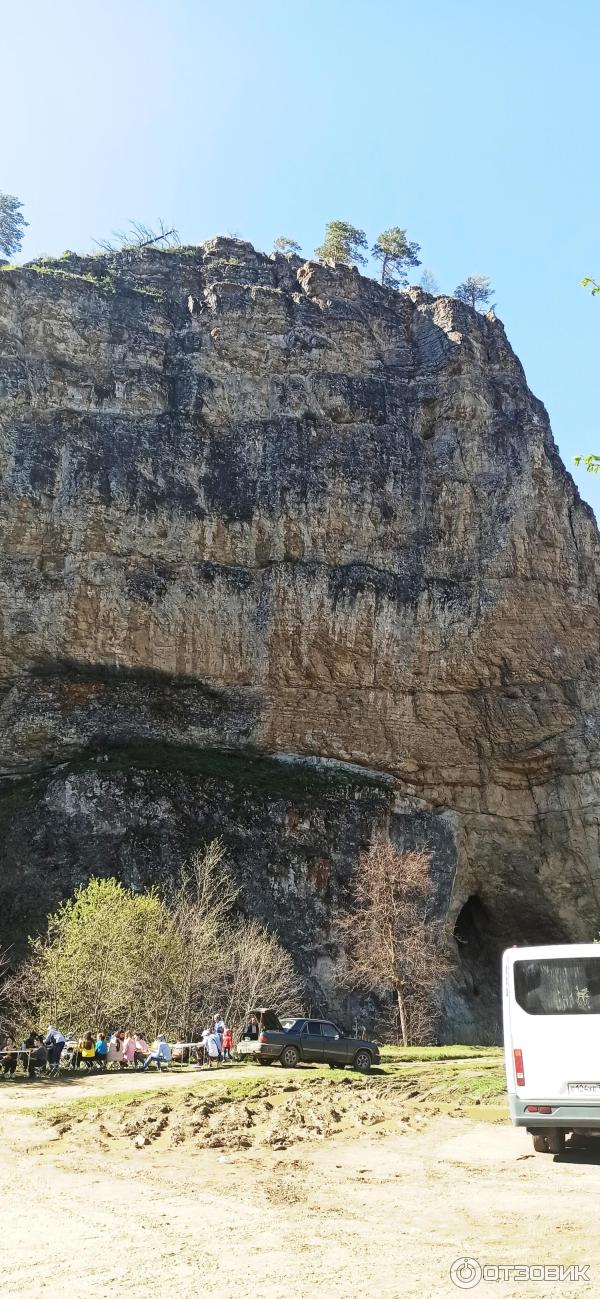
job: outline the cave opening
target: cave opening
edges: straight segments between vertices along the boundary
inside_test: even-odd
[[[488,910],[477,893],[469,896],[459,913],[454,926],[454,937],[459,947],[469,947],[469,958],[478,957],[485,948],[487,940],[491,931],[491,922]]]
[[[478,894],[472,894],[467,898],[456,919],[453,933],[457,948],[457,952],[469,996],[488,1002],[494,1006],[494,1019],[498,1014],[500,987],[500,973],[501,943],[488,908]]]

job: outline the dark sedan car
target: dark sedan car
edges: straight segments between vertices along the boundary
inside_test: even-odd
[[[253,1012],[258,1021],[259,1035],[254,1039],[242,1036],[237,1049],[238,1055],[255,1057],[260,1064],[270,1064],[279,1059],[283,1067],[292,1068],[301,1062],[327,1063],[332,1067],[352,1066],[361,1072],[368,1072],[373,1063],[378,1063],[380,1058],[377,1044],[347,1035],[331,1021],[310,1019],[303,1017],[285,1019],[280,1023],[274,1011],[263,1009]]]

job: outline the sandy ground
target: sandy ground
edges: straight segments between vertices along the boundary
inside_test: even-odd
[[[600,1246],[597,1223],[600,1152],[568,1153],[561,1159],[533,1154],[530,1137],[506,1124],[439,1116],[421,1119],[400,1133],[361,1133],[358,1139],[330,1138],[281,1151],[137,1147],[130,1141],[112,1145],[108,1153],[92,1145],[72,1148],[29,1107],[71,1100],[94,1089],[135,1090],[142,1079],[117,1077],[83,1081],[58,1089],[53,1084],[1,1086],[0,1127],[3,1172],[0,1205],[2,1234],[0,1294],[8,1296],[110,1295],[118,1291],[134,1296],[159,1292],[219,1295],[234,1291],[261,1299],[313,1299],[358,1299],[367,1293],[386,1299],[447,1299],[465,1292],[450,1280],[452,1262],[468,1254],[484,1265],[537,1264],[589,1264],[590,1282],[484,1280],[466,1292],[482,1299],[535,1295],[542,1299],[576,1299],[600,1293]],[[171,1074],[155,1081],[158,1102],[192,1082],[190,1075]]]

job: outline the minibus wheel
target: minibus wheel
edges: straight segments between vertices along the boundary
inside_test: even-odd
[[[547,1134],[547,1148],[550,1154],[560,1155],[564,1152],[565,1144],[565,1132],[561,1129],[550,1129]]]
[[[539,1153],[548,1153],[559,1155],[564,1152],[565,1142],[565,1134],[563,1130],[559,1129],[550,1129],[546,1131],[534,1132],[532,1135],[534,1150]]]

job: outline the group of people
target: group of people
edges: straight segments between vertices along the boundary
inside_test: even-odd
[[[49,1025],[45,1037],[33,1031],[20,1045],[13,1038],[7,1037],[0,1048],[0,1067],[6,1076],[14,1076],[20,1059],[30,1077],[35,1077],[37,1071],[44,1071],[50,1076],[57,1076],[64,1051],[68,1049],[68,1064],[70,1068],[78,1070],[82,1065],[89,1070],[96,1069],[104,1072],[111,1063],[124,1069],[130,1066],[145,1068],[154,1062],[159,1070],[163,1062],[168,1062],[171,1057],[171,1050],[163,1035],[159,1035],[151,1047],[138,1032],[117,1030],[107,1034],[85,1034],[77,1040],[67,1040],[61,1031]]]
[[[197,1047],[198,1058],[208,1063],[210,1069],[214,1062],[218,1065],[226,1060],[231,1060],[231,1053],[233,1046],[232,1031],[226,1025],[222,1016],[219,1012],[214,1018],[212,1027],[203,1031]]]
[[[89,1070],[107,1071],[108,1066],[146,1070],[152,1065],[159,1071],[173,1059],[183,1062],[190,1059],[190,1048],[195,1048],[198,1062],[218,1065],[226,1060],[230,1060],[233,1043],[231,1029],[226,1026],[220,1011],[214,1017],[211,1027],[204,1030],[197,1044],[176,1043],[172,1049],[162,1033],[149,1045],[144,1036],[136,1031],[114,1030],[108,1033],[87,1033],[75,1041],[69,1039],[53,1025],[49,1025],[45,1037],[33,1031],[19,1046],[10,1036],[0,1045],[0,1067],[6,1076],[14,1076],[19,1060],[30,1077],[35,1077],[37,1071],[44,1071],[50,1076],[57,1077],[63,1053],[68,1050],[68,1067],[78,1070],[82,1065]]]
[[[79,1040],[72,1052],[70,1063],[72,1068],[79,1069],[83,1063],[89,1070],[95,1067],[103,1071],[110,1065],[118,1065],[122,1070],[132,1066],[136,1069],[143,1068],[154,1059],[160,1068],[160,1061],[170,1059],[170,1050],[162,1035],[150,1046],[143,1035],[134,1030],[116,1030],[111,1033],[95,1035],[89,1033]]]

